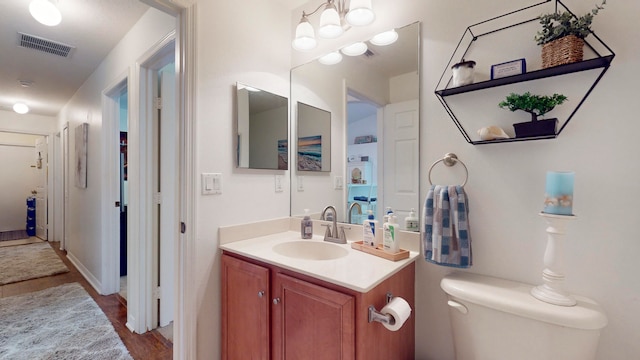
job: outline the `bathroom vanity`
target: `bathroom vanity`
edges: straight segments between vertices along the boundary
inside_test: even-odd
[[[393,262],[351,249],[350,244],[340,245],[323,242],[321,236],[316,235],[310,240],[300,240],[298,232],[288,231],[222,245],[222,359],[303,359],[312,354],[318,359],[414,359],[414,314],[413,313],[398,331],[390,331],[378,322],[369,322],[369,306],[373,305],[378,311],[386,305],[388,293],[405,299],[414,308],[415,259],[418,252],[412,252],[409,259]]]

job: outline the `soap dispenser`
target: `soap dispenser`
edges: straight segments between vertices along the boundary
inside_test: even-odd
[[[399,245],[397,237],[399,228],[398,230],[397,217],[392,212],[389,216],[389,221],[383,225],[383,247],[384,251],[391,253],[396,253],[400,251]]]
[[[369,246],[376,246],[375,239],[376,238],[375,233],[378,221],[374,219],[374,215],[372,210],[368,210],[368,214],[367,219],[364,220],[363,225],[363,244]]]
[[[304,209],[305,214],[302,220],[301,221],[301,238],[304,239],[311,239],[313,236],[313,222],[310,217],[309,214],[309,209]]]

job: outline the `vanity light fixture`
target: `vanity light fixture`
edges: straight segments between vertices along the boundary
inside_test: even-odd
[[[32,0],[29,6],[29,10],[32,16],[39,22],[44,25],[49,26],[55,26],[61,23],[61,14],[59,10],[53,3],[48,0]]]
[[[363,42],[356,42],[341,49],[342,53],[348,56],[358,56],[364,54],[368,49],[367,45]]]
[[[25,104],[21,102],[19,102],[13,105],[13,111],[19,114],[25,114],[29,112],[29,107]]]
[[[363,26],[368,25],[375,20],[375,13],[373,12],[371,0],[349,0],[349,4],[350,8],[346,6],[346,0],[327,0],[310,13],[303,11],[302,17],[296,28],[295,37],[292,43],[293,48],[300,51],[306,51],[315,48],[317,44],[313,27],[309,22],[308,17],[316,13],[323,7],[318,30],[318,34],[321,38],[330,39],[337,38],[352,26]]]
[[[397,41],[398,37],[398,33],[393,29],[388,31],[375,35],[370,41],[371,44],[379,46],[385,46],[390,45]]]
[[[337,51],[326,54],[318,59],[318,60],[321,64],[328,65],[334,65],[340,63],[342,60],[342,55]]]

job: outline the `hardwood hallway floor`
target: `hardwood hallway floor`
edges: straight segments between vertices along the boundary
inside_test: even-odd
[[[133,358],[137,360],[158,359],[172,359],[172,344],[156,331],[151,331],[144,334],[134,334],[125,326],[126,320],[126,300],[117,294],[105,296],[99,295],[83,277],[66,257],[66,252],[60,251],[58,242],[50,242],[50,244],[70,270],[68,273],[14,283],[0,286],[0,297],[5,297],[37,291],[67,283],[74,282],[81,284],[103,311],[111,322]]]

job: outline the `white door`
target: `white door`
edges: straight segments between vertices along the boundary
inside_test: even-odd
[[[383,163],[384,169],[383,173],[384,178],[383,187],[384,195],[383,199],[385,207],[391,207],[400,224],[404,225],[402,220],[409,215],[411,209],[419,210],[419,123],[418,100],[404,102],[386,105],[384,112],[384,159]]]
[[[48,217],[47,212],[48,205],[47,202],[47,189],[48,167],[47,137],[43,137],[36,139],[36,147],[35,151],[37,176],[36,194],[36,236],[44,240],[47,240],[48,231],[47,222]]]
[[[157,124],[158,154],[158,183],[157,188],[161,200],[158,209],[159,230],[158,237],[158,251],[157,258],[159,262],[158,284],[159,288],[159,301],[153,303],[158,305],[159,309],[153,312],[159,314],[158,322],[161,327],[167,325],[173,320],[174,276],[174,246],[178,237],[177,221],[178,223],[176,198],[177,190],[177,128],[175,102],[175,67],[172,62],[158,71],[159,89],[160,95]]]
[[[69,212],[69,175],[70,177],[69,168],[69,131],[68,124],[66,124],[63,129],[62,135],[63,139],[62,159],[63,165],[63,203],[62,226],[62,240],[60,245],[60,249],[62,250],[66,249],[67,239],[67,233],[68,235],[67,226],[68,222],[67,219]]]

